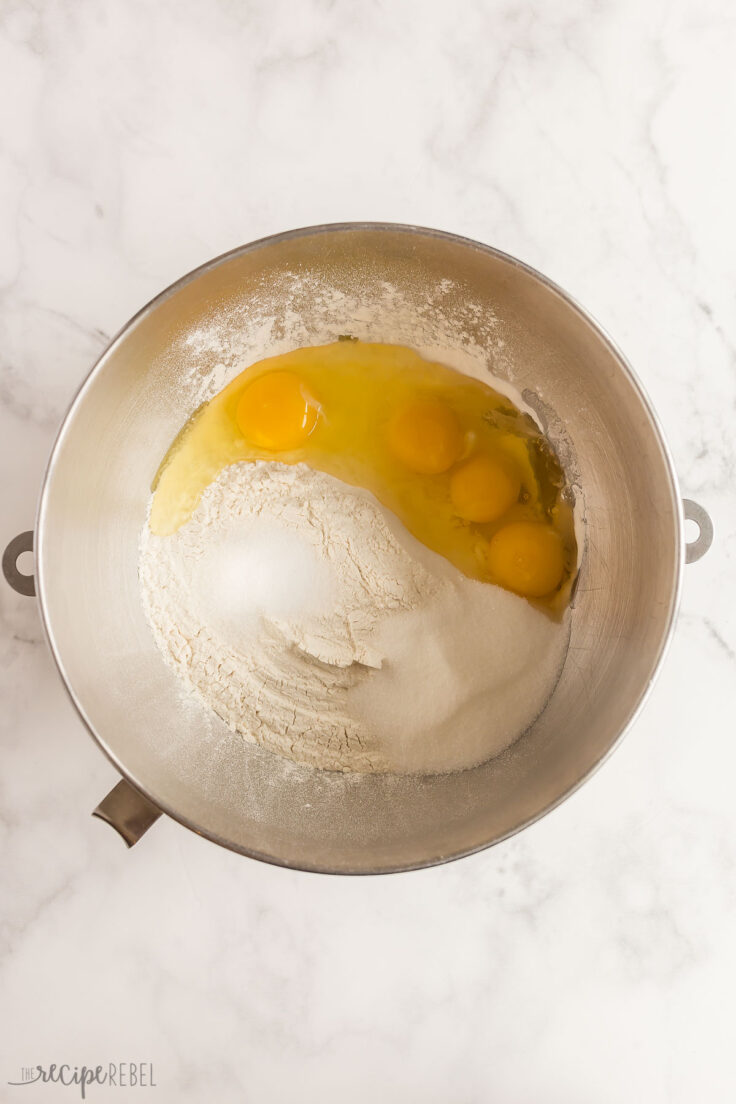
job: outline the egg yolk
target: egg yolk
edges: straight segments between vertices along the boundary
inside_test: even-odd
[[[560,584],[564,570],[564,552],[561,538],[555,529],[543,523],[522,521],[509,524],[497,531],[491,539],[487,551],[487,562],[494,579],[502,586],[524,597],[541,598],[547,595]]]
[[[457,418],[450,408],[439,402],[426,400],[410,402],[400,407],[389,423],[388,432],[388,444],[393,455],[412,471],[421,474],[432,475],[447,471],[463,452],[463,434]]]
[[[483,523],[495,521],[504,515],[518,499],[521,488],[521,479],[512,461],[502,455],[494,456],[479,454],[457,467],[450,476],[450,495],[455,512],[464,520]]]
[[[256,378],[244,390],[236,408],[236,423],[248,442],[257,447],[277,451],[293,450],[303,444],[314,430],[318,419],[317,404],[298,375],[289,371],[273,371]]]

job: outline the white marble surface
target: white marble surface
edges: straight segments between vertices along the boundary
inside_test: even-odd
[[[0,1100],[78,1099],[76,1088],[6,1087],[25,1064],[152,1060],[161,1101],[585,1104],[725,1104],[736,1099],[732,1025],[736,1014],[736,863],[735,380],[734,144],[736,21],[727,0],[405,3],[71,0],[61,3],[6,0],[0,6],[0,373],[1,543],[31,524],[47,450],[72,393],[111,334],[148,298],[185,271],[237,243],[297,225],[357,218],[408,221],[453,230],[495,244],[545,271],[582,300],[617,338],[648,386],[673,448],[684,491],[713,513],[717,541],[706,559],[686,571],[681,616],[664,672],[631,735],[603,770],[557,812],[501,847],[446,867],[414,874],[354,880],[285,872],[221,851],[174,824],[160,822],[131,853],[89,811],[116,777],[69,706],[43,641],[35,604],[0,586],[2,711],[2,912]],[[89,1089],[88,1099],[139,1099],[144,1090]]]

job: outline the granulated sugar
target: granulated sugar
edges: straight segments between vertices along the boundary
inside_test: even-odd
[[[519,597],[494,586],[455,575],[432,597],[412,612],[387,618],[377,629],[374,645],[384,661],[373,679],[358,685],[348,693],[349,711],[380,736],[390,750],[391,769],[400,772],[439,773],[467,768],[499,754],[527,729],[546,705],[561,672],[569,637],[569,623],[557,624]]]

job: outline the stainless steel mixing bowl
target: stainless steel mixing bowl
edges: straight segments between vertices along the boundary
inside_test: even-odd
[[[427,866],[476,851],[509,836],[553,808],[587,778],[622,737],[648,693],[673,629],[684,557],[683,514],[673,465],[654,413],[626,360],[592,319],[554,284],[519,261],[473,241],[409,225],[337,224],[285,233],[236,249],[183,278],[144,308],[109,345],[77,394],[58,434],[43,485],[36,526],[35,579],[48,641],[64,682],[87,728],[125,778],[98,809],[132,843],[162,811],[219,844],[260,859],[307,870],[346,873],[384,872]],[[138,593],[137,552],[153,473],[184,418],[181,365],[194,348],[204,370],[215,362],[217,349],[196,337],[237,317],[246,333],[270,315],[276,336],[286,311],[299,313],[307,344],[330,340],[342,331],[389,342],[405,340],[406,303],[413,325],[429,324],[428,303],[436,303],[441,289],[444,344],[482,346],[490,370],[508,376],[540,414],[584,500],[586,538],[573,612],[570,650],[559,684],[541,717],[507,753],[468,772],[432,777],[344,775],[296,766],[232,734],[202,707],[184,701],[174,676],[163,663],[144,618]],[[14,560],[33,535],[25,534],[7,550],[4,566],[10,581],[28,593],[33,583],[19,577]],[[404,321],[379,309],[388,284],[401,291]],[[710,540],[709,521],[700,511],[701,531],[687,558],[700,556]],[[492,318],[499,340],[488,343]]]

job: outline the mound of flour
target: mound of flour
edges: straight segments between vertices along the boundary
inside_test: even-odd
[[[143,607],[165,661],[236,732],[292,759],[321,768],[346,771],[437,772],[467,768],[496,755],[518,737],[541,711],[555,684],[565,653],[569,632],[521,599],[490,585],[464,578],[447,562],[418,543],[370,494],[303,466],[260,463],[231,465],[208,487],[190,520],[170,537],[155,537],[146,525],[141,537],[140,578]]]

